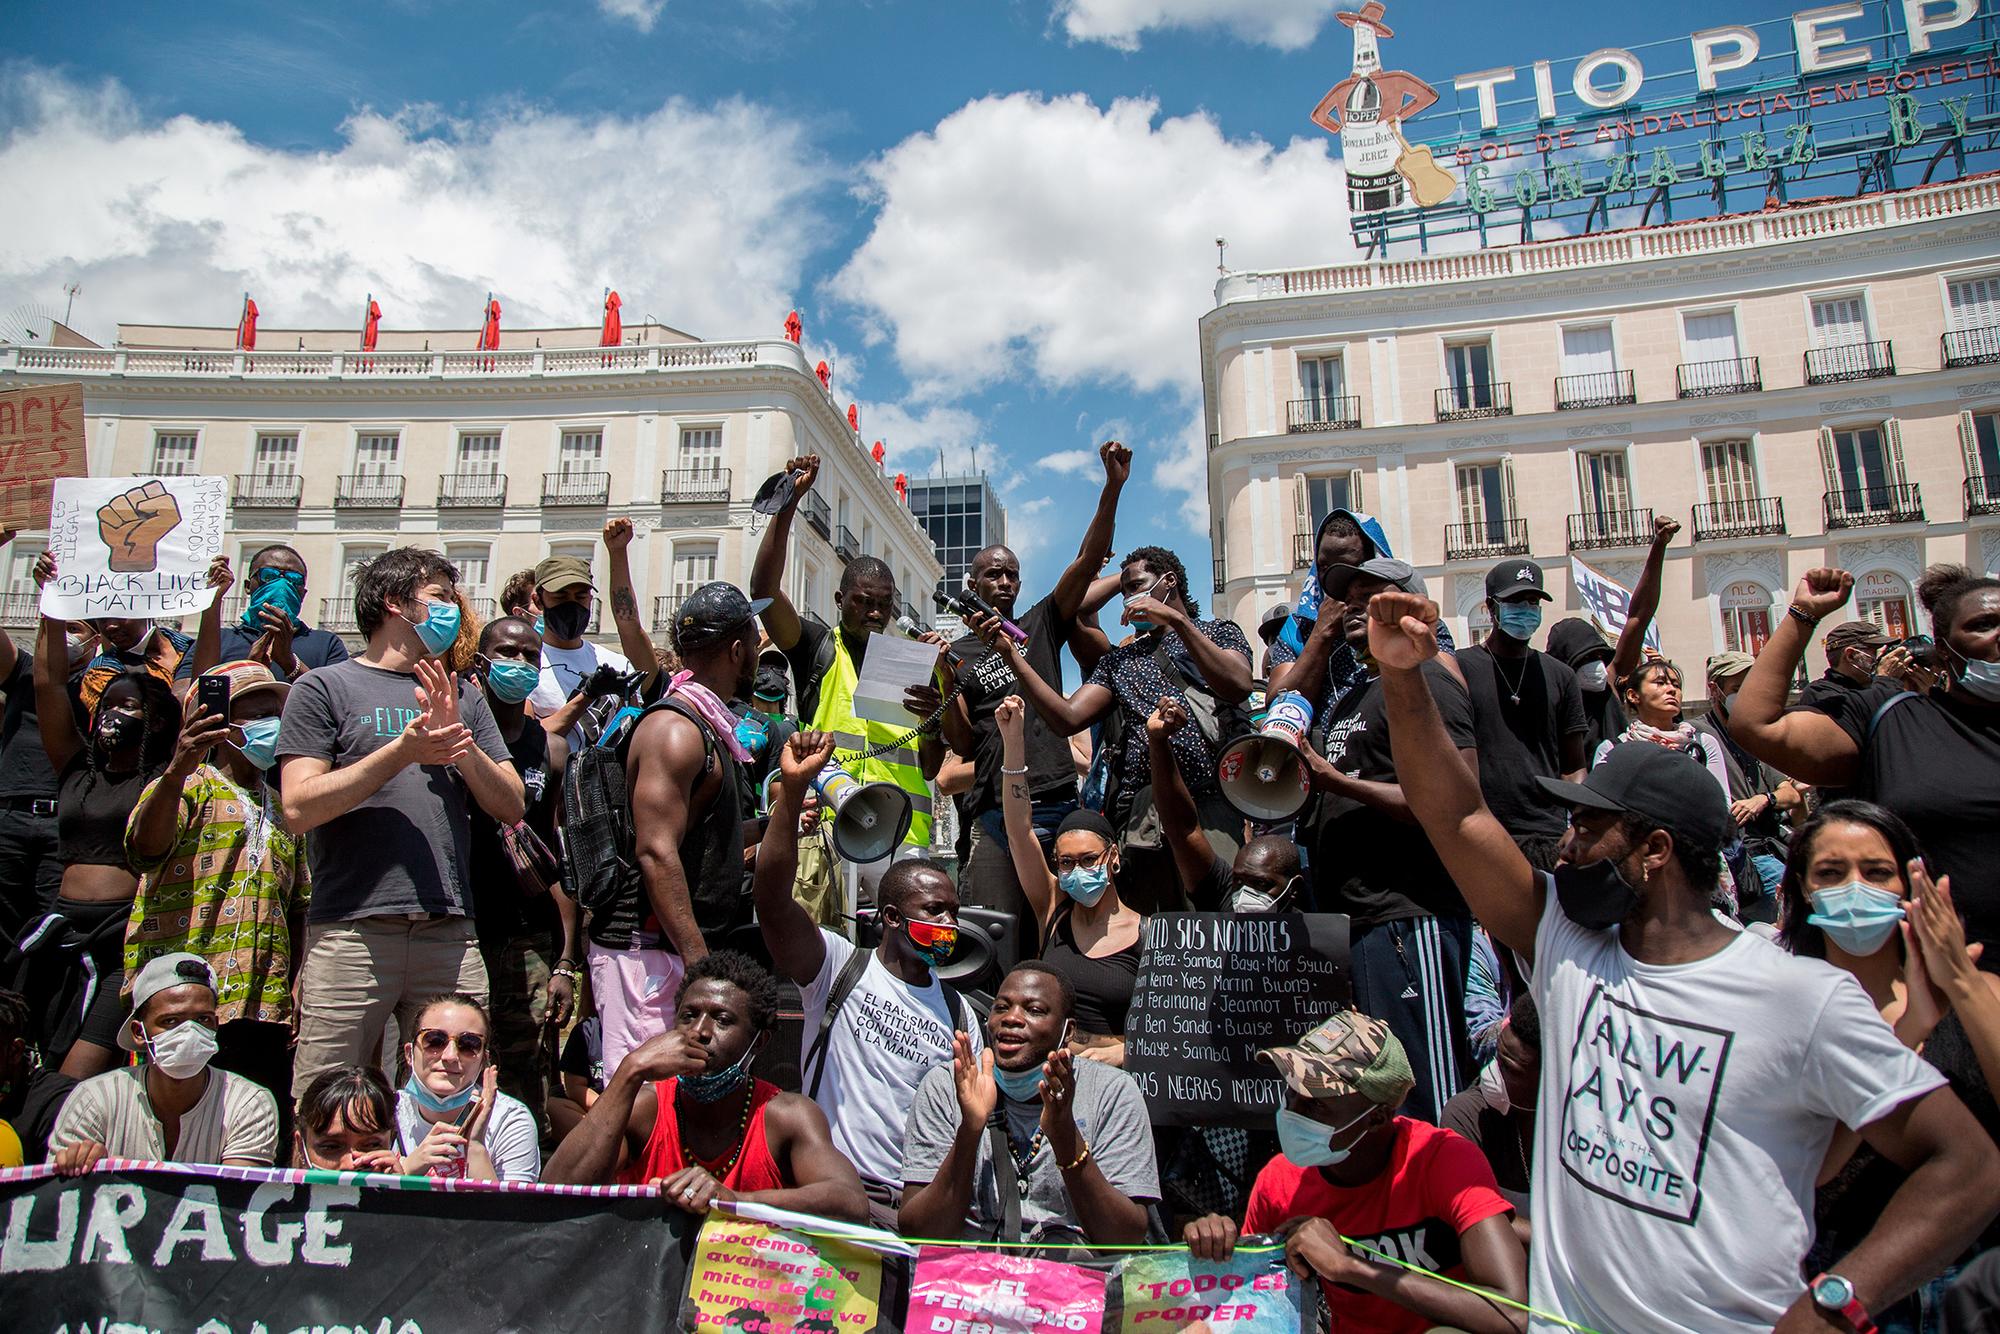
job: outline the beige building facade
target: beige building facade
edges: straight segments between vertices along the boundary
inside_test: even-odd
[[[600,532],[616,516],[634,521],[631,561],[643,619],[662,643],[680,597],[714,578],[746,587],[764,520],[750,509],[758,486],[795,454],[819,453],[823,471],[793,530],[786,589],[797,605],[831,621],[834,591],[846,562],[865,553],[887,561],[915,618],[926,622],[940,567],[933,547],[796,345],[781,338],[711,342],[656,325],[628,329],[622,346],[599,347],[597,328],[507,330],[497,351],[472,351],[476,330],[384,331],[375,351],[357,352],[355,331],[260,329],[257,352],[234,350],[234,330],[125,325],[114,348],[0,344],[0,387],[75,380],[84,386],[87,449],[93,475],[217,474],[230,478],[232,502],[227,551],[241,571],[252,552],[277,541],[297,547],[311,569],[305,618],[357,640],[347,571],[394,545],[436,547],[453,559],[481,617],[491,617],[508,576],[556,552],[590,559],[601,590],[592,636],[612,644],[616,633],[602,606],[606,568]],[[26,532],[6,551],[4,624],[19,630],[34,623],[32,567],[40,535]]]
[[[1906,191],[1784,206],[1752,214],[1457,254],[1224,276],[1200,326],[1218,612],[1251,630],[1266,609],[1295,598],[1311,561],[1312,533],[1330,507],[1362,509],[1380,519],[1397,555],[1416,564],[1460,641],[1484,633],[1483,576],[1498,561],[1528,556],[1544,566],[1555,602],[1547,619],[1580,612],[1569,559],[1631,587],[1657,514],[1677,519],[1659,618],[1665,653],[1690,669],[1690,697],[1709,653],[1760,647],[1801,573],[1820,564],[1854,571],[1858,611],[1900,635],[1929,631],[1912,586],[1925,565],[1945,560],[2000,571],[2000,180],[1987,177]]]

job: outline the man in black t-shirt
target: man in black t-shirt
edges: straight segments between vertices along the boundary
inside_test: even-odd
[[[1845,622],[1828,631],[1822,643],[1829,666],[1823,676],[1808,683],[1800,692],[1798,705],[1838,715],[1856,694],[1870,687],[1876,679],[1875,668],[1879,657],[1894,641],[1874,623],[1864,620]]]
[[[1405,1111],[1433,1124],[1473,1072],[1465,1019],[1465,984],[1473,921],[1455,885],[1420,827],[1413,823],[1394,768],[1379,675],[1371,668],[1361,684],[1340,697],[1324,729],[1326,757],[1313,756],[1314,787],[1325,795],[1313,857],[1319,906],[1350,915],[1350,959],[1355,1007],[1387,1022],[1410,1055],[1416,1084]],[[1325,596],[1343,605],[1343,638],[1367,668],[1367,601],[1377,593],[1403,587],[1415,572],[1402,561],[1376,557],[1357,567],[1337,567],[1329,573]],[[1422,671],[1462,763],[1477,769],[1472,708],[1464,687],[1443,661],[1432,659]]]
[[[1001,741],[994,714],[1002,700],[1022,690],[1007,658],[968,633],[955,643],[958,692],[944,718],[946,738],[953,750],[974,760],[974,781],[961,810],[970,831],[970,850],[960,888],[964,904],[1015,914],[1025,958],[1037,952],[1034,921],[1014,871],[1001,816]],[[1095,513],[1076,555],[1050,593],[1018,617],[1015,612],[1022,585],[1019,558],[1004,545],[990,546],[974,555],[969,577],[973,591],[1028,634],[1021,653],[1045,681],[1060,681],[1059,653],[1090,584],[1111,555],[1118,498],[1130,473],[1131,451],[1114,440],[1099,448],[1106,476]],[[1077,778],[1068,737],[1057,734],[1037,711],[1030,709],[1025,720],[1026,759],[1033,817],[1038,833],[1051,842],[1062,819],[1077,807]]]
[[[1488,807],[1536,867],[1550,870],[1568,825],[1568,811],[1549,800],[1536,781],[1541,777],[1579,781],[1586,767],[1588,726],[1576,671],[1529,645],[1541,624],[1543,603],[1550,601],[1541,567],[1533,561],[1515,558],[1493,568],[1486,577],[1486,604],[1495,626],[1483,643],[1455,654],[1471,699],[1481,784]]]

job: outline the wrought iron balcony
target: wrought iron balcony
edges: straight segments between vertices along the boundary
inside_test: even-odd
[[[1445,526],[1445,556],[1447,560],[1471,560],[1528,555],[1530,549],[1527,523],[1525,519],[1496,519],[1471,523],[1451,524]]]
[[[1511,382],[1480,382],[1463,385],[1448,385],[1435,390],[1435,421],[1442,422],[1490,418],[1512,415]]]
[[[684,600],[683,595],[658,595],[653,598],[652,630],[656,633],[667,633],[671,631],[679,606]]]
[[[1218,555],[1212,559],[1212,596],[1220,598],[1225,588],[1227,581],[1225,558]]]
[[[1642,546],[1651,544],[1654,525],[1654,510],[1647,508],[1611,509],[1569,514],[1567,522],[1568,548],[1573,551]]]
[[[319,627],[338,634],[358,634],[359,630],[354,599],[350,596],[322,598],[320,615],[318,621]]]
[[[1685,399],[1718,396],[1759,391],[1763,388],[1759,359],[1755,357],[1735,358],[1680,364],[1677,369],[1678,397]]]
[[[728,468],[667,469],[662,475],[661,503],[727,503],[730,498],[732,470]]]
[[[1965,513],[1967,517],[2000,514],[2000,476],[1976,472],[1965,478],[1964,487]]]
[[[1354,429],[1360,427],[1360,401],[1358,396],[1323,397],[1290,400],[1287,404],[1288,430],[1292,432],[1312,432]]]
[[[610,473],[590,471],[551,472],[543,474],[542,503],[546,506],[601,506],[609,503]]]
[[[1949,331],[1942,335],[1943,365],[1947,368],[2000,362],[2000,325],[1988,325],[1965,329]]]
[[[1693,512],[1693,536],[1696,541],[1786,534],[1782,497],[1755,497],[1695,505]]]
[[[1293,569],[1310,569],[1314,562],[1314,535],[1310,533],[1298,533],[1294,535],[1293,552]]]
[[[0,624],[9,627],[37,627],[40,621],[39,606],[39,593],[35,591],[10,591],[0,594]]]
[[[347,475],[338,476],[335,503],[337,508],[362,509],[395,509],[401,507],[404,493],[404,478],[399,474],[379,474]]]
[[[438,504],[440,508],[463,507],[501,507],[505,505],[507,489],[507,476],[496,472],[443,474],[439,476]]]
[[[832,541],[836,554],[844,561],[852,561],[860,555],[859,545],[854,535],[846,525],[837,525],[834,530]]]
[[[237,508],[295,508],[301,503],[302,481],[298,475],[251,475],[236,475],[234,480],[233,503]]]
[[[1829,384],[1895,375],[1895,366],[1891,341],[1883,340],[1875,342],[1861,342],[1809,349],[1805,353],[1806,383],[1811,384]]]
[[[1559,376],[1555,382],[1555,402],[1558,410],[1564,410],[1635,404],[1637,400],[1633,370],[1626,369]]]
[[[1825,525],[1827,530],[1924,522],[1925,517],[1919,485],[1910,483],[1842,490],[1829,490],[1824,497]]]
[[[831,514],[828,504],[822,495],[815,492],[809,492],[802,503],[801,508],[809,525],[828,541],[832,541]]]

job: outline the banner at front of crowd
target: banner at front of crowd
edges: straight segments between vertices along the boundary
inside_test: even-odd
[[[866,1334],[878,1325],[882,1278],[882,1257],[856,1244],[786,1230],[717,1213],[702,1226],[689,1276],[687,1296],[688,1328],[698,1333],[713,1330],[766,1334]]]
[[[56,559],[57,575],[42,588],[39,609],[44,616],[69,620],[105,617],[172,620],[207,609],[217,594],[207,583],[208,564],[222,551],[228,504],[227,480],[218,476],[170,476],[166,477],[66,477],[55,480],[49,513],[49,551]]]
[[[1011,1254],[926,1246],[920,1251],[912,1278],[905,1328],[906,1334],[1100,1334],[1105,1312],[1106,1273],[1075,1265]]]
[[[19,1334],[52,1334],[117,1326],[183,1334],[272,1334],[319,1327],[415,1334],[504,1329],[622,1332],[671,1326],[684,1287],[687,1217],[646,1188],[526,1188],[340,1173],[119,1164],[75,1178],[56,1177],[46,1167],[0,1171],[0,1325]]]

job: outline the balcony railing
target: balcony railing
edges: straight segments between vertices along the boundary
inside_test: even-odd
[[[1717,396],[1760,391],[1762,387],[1760,363],[1756,356],[1725,359],[1681,364],[1677,368],[1678,397],[1685,399]]]
[[[1883,340],[1874,342],[1861,342],[1809,349],[1805,353],[1806,380],[1808,384],[1829,384],[1895,375],[1895,366],[1891,341]]]
[[[1217,556],[1212,559],[1212,596],[1219,599],[1222,595],[1227,584],[1226,563],[1225,557]]]
[[[844,561],[851,561],[858,557],[860,552],[858,543],[854,535],[846,525],[837,525],[834,530],[832,542],[836,554]]]
[[[235,475],[233,502],[237,508],[296,508],[300,503],[302,491],[302,479],[295,475],[259,476],[261,475]]]
[[[1523,519],[1490,519],[1479,522],[1445,525],[1445,555],[1447,560],[1463,560],[1495,558],[1530,554],[1527,520]]]
[[[1969,517],[2000,514],[2000,476],[1976,472],[1966,478],[1964,485],[1965,514]]]
[[[1489,418],[1512,415],[1511,386],[1509,382],[1483,382],[1464,385],[1448,385],[1435,390],[1435,421],[1442,422]]]
[[[777,365],[810,375],[801,347],[782,338],[735,341],[547,349],[420,351],[250,351],[162,348],[77,348],[0,343],[0,370],[61,375],[345,380],[363,378],[553,377],[623,375]]]
[[[1567,521],[1568,548],[1573,551],[1641,546],[1651,543],[1654,524],[1654,510],[1647,508],[1610,509],[1570,514]]]
[[[801,506],[808,524],[819,533],[821,537],[831,541],[832,537],[830,508],[823,496],[815,492],[809,492]]]
[[[1314,562],[1314,535],[1309,533],[1298,533],[1294,535],[1293,552],[1293,569],[1310,569]]]
[[[2000,362],[2000,325],[1988,325],[1965,329],[1949,331],[1942,335],[1943,365],[1947,368]]]
[[[335,503],[337,508],[368,509],[395,509],[401,507],[404,493],[404,478],[399,474],[363,474],[338,476]]]
[[[546,506],[599,506],[609,504],[610,473],[593,471],[544,473],[542,488],[542,504]]]
[[[1825,525],[1828,530],[1907,523],[1922,523],[1925,518],[1919,485],[1905,483],[1845,490],[1829,490],[1824,497]]]
[[[656,633],[670,633],[679,607],[684,599],[683,595],[656,595],[653,600],[652,630]]]
[[[503,507],[506,501],[507,479],[506,474],[440,474],[437,505],[441,508],[460,507]]]
[[[0,624],[9,627],[34,627],[39,625],[39,593],[32,591],[10,591],[0,594]]]
[[[1311,432],[1355,429],[1360,426],[1360,401],[1358,396],[1338,396],[1295,399],[1287,402],[1288,430],[1292,432]]]
[[[1560,376],[1555,380],[1555,402],[1558,410],[1581,409],[1608,406],[1633,404],[1637,402],[1633,370],[1625,369]]]
[[[1693,536],[1696,541],[1786,534],[1782,497],[1755,497],[1695,505],[1693,512]]]
[[[667,469],[662,475],[661,503],[725,503],[730,499],[732,470],[728,468]]]
[[[319,620],[319,627],[338,634],[359,634],[354,599],[350,596],[322,598]]]

